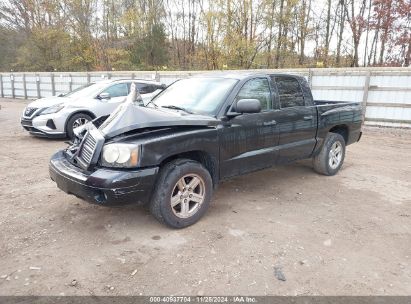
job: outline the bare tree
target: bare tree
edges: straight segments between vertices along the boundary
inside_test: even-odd
[[[340,0],[339,3],[338,9],[339,13],[339,22],[338,29],[339,27],[337,38],[336,61],[336,65],[340,67],[341,59],[341,47],[343,38],[345,19],[345,1],[347,0]]]
[[[308,33],[308,25],[310,20],[311,6],[312,1],[310,0],[302,0],[301,5],[298,23],[299,25],[298,30],[299,28],[299,38],[298,36],[299,42],[300,53],[299,56],[299,64],[302,65],[304,64],[305,54],[305,46],[306,40]]]
[[[351,1],[346,2],[344,7],[347,19],[349,23],[353,36],[352,35],[354,51],[353,60],[351,65],[355,67],[359,67],[359,46],[361,37],[366,27],[366,23],[364,19],[364,16],[366,8],[366,0],[362,0],[359,4],[359,13],[356,12],[356,5],[354,0],[349,0]]]

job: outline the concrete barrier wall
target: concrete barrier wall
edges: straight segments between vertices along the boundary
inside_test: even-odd
[[[271,72],[296,74],[305,76],[309,82],[315,99],[362,102],[366,107],[365,118],[366,124],[373,125],[401,127],[411,127],[411,68],[343,68],[339,69],[300,69],[278,70],[254,70],[258,72]],[[175,72],[129,71],[116,71],[114,72],[82,72],[68,73],[64,72],[42,73],[29,72],[25,73],[0,73],[0,97],[32,99],[56,95],[67,92],[87,83],[107,79],[117,79],[124,78],[157,80],[168,85],[176,80],[200,73],[207,73],[211,71],[179,71]]]

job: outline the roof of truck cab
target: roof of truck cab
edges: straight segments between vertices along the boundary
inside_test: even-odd
[[[284,73],[278,73],[266,71],[260,71],[262,72],[254,71],[230,71],[226,72],[211,72],[200,74],[194,75],[191,77],[208,77],[235,79],[242,80],[247,78],[254,77],[272,75],[277,75],[295,77],[302,77],[304,76],[294,74]]]

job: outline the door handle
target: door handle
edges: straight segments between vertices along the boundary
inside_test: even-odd
[[[307,116],[304,116],[303,119],[306,120],[312,120],[313,118],[313,116],[311,115]]]
[[[266,126],[272,126],[277,124],[278,123],[274,120],[267,122],[263,122],[263,125]]]

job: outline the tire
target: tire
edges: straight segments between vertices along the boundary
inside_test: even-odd
[[[316,155],[313,159],[313,167],[315,171],[321,174],[329,176],[335,175],[340,169],[344,161],[345,155],[345,141],[343,137],[339,134],[335,133],[328,133],[325,139],[322,147],[320,153]],[[337,154],[338,148],[340,148],[340,152]]]
[[[84,123],[83,124],[88,122],[92,120],[92,118],[90,115],[83,113],[79,113],[71,116],[67,122],[66,129],[67,138],[68,136],[70,139],[74,138],[74,133],[73,129],[76,127],[82,125],[80,124],[76,126],[76,122],[77,123],[80,121],[84,121]]]
[[[154,192],[149,207],[152,214],[158,221],[174,228],[182,228],[187,227],[197,222],[205,213],[209,206],[212,195],[212,180],[209,171],[198,162],[187,159],[177,159],[165,165],[160,171]],[[194,186],[198,182],[194,188],[189,187],[191,182]]]

